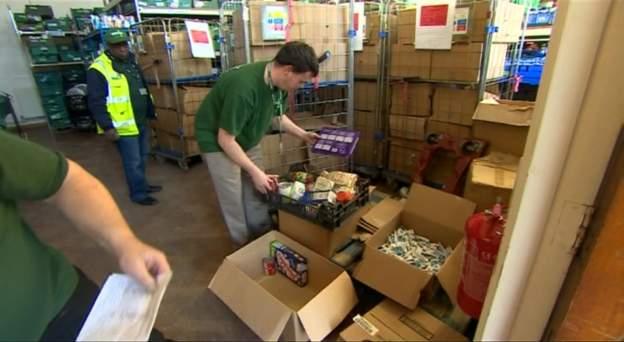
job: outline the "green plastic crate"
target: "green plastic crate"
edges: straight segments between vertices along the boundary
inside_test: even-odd
[[[103,7],[94,7],[93,10],[93,14],[97,15],[104,14],[105,12]]]
[[[60,105],[55,105],[43,105],[44,112],[49,116],[53,114],[60,113],[65,113],[66,115],[66,109],[64,104]]]
[[[35,81],[38,86],[57,86],[62,88],[63,81],[61,71],[42,71],[40,72],[34,72],[33,74]]]
[[[39,92],[42,97],[53,96],[63,96],[64,92],[62,86],[38,86]]]
[[[77,17],[90,16],[92,13],[93,15],[93,10],[88,8],[71,8],[70,11],[71,15],[75,18]]]
[[[31,42],[30,45],[30,52],[31,56],[48,55],[54,55],[58,53],[58,50],[56,45],[52,42]]]
[[[63,62],[77,62],[82,61],[82,57],[79,51],[73,50],[68,50],[64,51],[60,51],[59,54],[60,60]]]
[[[28,32],[37,32],[44,31],[45,27],[43,23],[28,23],[24,24],[19,24],[17,25],[19,30],[21,31]]]
[[[33,64],[46,64],[57,63],[59,62],[59,58],[58,54],[45,54],[41,55],[36,55],[32,56],[32,60]]]
[[[63,71],[62,74],[64,81],[72,83],[82,83],[86,82],[86,74],[84,70],[82,69],[69,69]]]
[[[28,18],[26,14],[24,13],[13,13],[13,16],[15,23],[19,24],[23,24],[28,23]]]
[[[70,119],[68,118],[63,118],[61,119],[51,119],[49,120],[50,126],[54,128],[55,129],[65,129],[73,127],[73,125]]]
[[[174,8],[179,8],[183,9],[192,8],[193,6],[193,1],[191,0],[171,0],[169,4],[169,7]]]
[[[0,94],[0,128],[6,128],[6,124],[5,121],[6,117],[10,114],[10,98],[4,94]]]
[[[139,2],[139,6],[144,7],[151,7],[164,8],[168,8],[170,4],[170,0],[140,0]]]
[[[214,9],[219,9],[219,4],[218,0],[194,0],[193,3],[195,8]]]
[[[35,15],[43,17],[45,19],[53,19],[54,15],[52,7],[48,5],[25,5],[25,10],[24,12],[28,15]]]
[[[49,106],[65,106],[65,100],[63,96],[42,96],[41,99],[42,104],[44,107]]]

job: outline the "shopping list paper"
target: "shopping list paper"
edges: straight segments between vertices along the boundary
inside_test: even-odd
[[[417,15],[415,45],[415,49],[427,49],[446,50],[451,49],[455,8],[456,0],[422,0],[417,3]]]
[[[122,274],[112,274],[106,281],[76,341],[147,341],[154,324],[162,298],[173,274],[169,273],[160,276],[155,290],[150,291],[128,275]]]

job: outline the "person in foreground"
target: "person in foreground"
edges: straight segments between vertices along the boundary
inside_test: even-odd
[[[0,340],[44,340],[55,341],[76,339],[99,293],[99,287],[75,267],[57,250],[41,241],[21,216],[18,203],[24,201],[44,201],[58,208],[78,230],[95,240],[103,248],[116,257],[121,270],[135,279],[149,289],[153,289],[159,276],[171,272],[166,256],[160,251],[144,243],[135,236],[107,189],[95,178],[76,163],[54,152],[4,131],[0,129],[0,275]],[[164,339],[160,333],[153,331],[152,338],[156,340]]]

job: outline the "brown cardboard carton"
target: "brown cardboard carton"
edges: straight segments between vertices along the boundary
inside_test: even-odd
[[[427,124],[427,135],[434,133],[440,133],[449,135],[456,138],[472,138],[472,132],[471,127],[460,125],[444,122],[433,120],[430,119]]]
[[[466,337],[456,331],[452,328],[420,308],[416,308],[411,311],[388,299],[387,298],[363,316],[364,321],[358,320],[340,333],[340,337],[346,341],[469,341]]]
[[[267,46],[254,46],[250,47],[250,54],[251,62],[268,61],[272,60],[274,58],[281,47],[281,45],[271,45]],[[244,64],[246,64],[246,60],[245,51],[244,47],[238,47],[233,50],[232,55],[232,62],[231,60],[233,66]]]
[[[433,51],[431,65],[431,80],[478,82],[481,70],[481,60],[483,44],[477,43],[472,43],[468,44],[462,43],[453,43],[451,50],[441,51]],[[499,78],[504,76],[504,66],[507,48],[507,44],[492,44],[488,64],[487,79],[492,79]]]
[[[374,137],[374,132],[370,131],[364,131],[360,130],[356,127],[355,129],[360,131],[360,139],[356,148],[353,155],[355,165],[377,167],[378,161],[383,160],[383,156],[385,151],[383,143],[377,141]]]
[[[494,43],[513,43],[517,42],[522,32],[522,24],[524,13],[524,7],[521,5],[513,4],[508,1],[498,1],[497,4],[494,26],[498,26],[498,31],[491,36]],[[486,28],[488,24],[490,5],[490,1],[480,1],[470,5],[469,32],[470,41],[475,42],[484,42],[486,35]]]
[[[173,45],[172,54],[172,59],[177,61],[183,59],[194,58],[191,51],[190,40],[187,31],[169,32],[170,43]],[[148,48],[152,50],[151,53],[155,55],[160,55],[167,54],[166,41],[164,33],[150,33],[151,41],[151,46],[146,46],[146,52]]]
[[[319,341],[326,337],[347,315],[358,301],[351,281],[347,273],[338,266],[277,231],[272,231],[226,257],[209,284],[209,289],[222,301],[253,331],[264,341],[290,340],[302,341],[306,340]],[[309,283],[304,287],[299,287],[281,274],[265,276],[262,265],[262,258],[269,257],[269,245],[273,240],[278,240],[307,259]]]
[[[434,277],[436,277],[452,302],[456,304],[456,291],[461,269],[461,255],[464,251],[460,248],[463,241],[465,223],[469,216],[474,212],[475,204],[463,198],[419,184],[413,184],[402,211],[396,213],[395,217],[386,225],[382,227],[366,242],[362,262],[355,268],[354,273],[355,278],[408,308],[413,309],[417,306],[421,290],[425,288]],[[378,247],[385,243],[389,235],[400,226],[414,230],[417,234],[428,238],[432,241],[441,243],[446,246],[453,248],[453,252],[437,274],[432,275],[417,268],[393,256],[379,252]],[[388,281],[388,279],[399,279],[402,281]]]
[[[281,134],[282,150],[280,154],[280,134],[272,134],[270,135],[266,135],[261,141],[260,145],[262,152],[264,170],[269,174],[283,175],[289,171],[289,166],[295,164],[305,162],[308,158],[307,147],[301,140],[288,134]]]
[[[509,205],[511,194],[515,184],[516,175],[519,163],[519,157],[513,155],[496,152],[492,152],[486,156],[473,160],[467,178],[463,197],[476,203],[478,212],[487,209],[491,209],[499,198],[502,204]]]
[[[153,121],[153,126],[156,128],[175,135],[182,133],[185,137],[195,137],[195,115],[180,114],[178,119],[178,114],[175,110],[161,109],[156,109],[157,119]],[[181,120],[180,124],[178,120]]]
[[[391,114],[395,114],[427,117],[431,116],[432,88],[431,84],[423,83],[412,83],[403,82],[393,84],[392,87]]]
[[[399,115],[390,115],[389,119],[390,137],[411,140],[416,140],[423,141],[425,137],[427,118]]]
[[[523,155],[524,149],[533,111],[534,103],[525,101],[485,100],[478,105],[474,115],[473,135],[476,138],[489,142],[490,150],[521,156]]]
[[[357,229],[358,222],[362,216],[370,210],[370,206],[365,206],[354,213],[342,222],[340,226],[333,229],[327,228],[302,218],[283,210],[279,210],[279,228],[280,232],[298,242],[322,256],[330,258],[349,241]]]
[[[431,119],[438,121],[468,126],[472,126],[472,117],[478,102],[478,91],[476,90],[454,88],[442,86],[439,86],[434,89],[433,104],[433,114]]]
[[[378,65],[379,55],[378,46],[365,46],[361,52],[355,52],[354,55],[355,62],[354,71],[356,76],[361,77],[371,77],[376,78],[377,76]]]
[[[366,13],[366,22],[365,45],[376,45],[379,43],[380,21],[378,13]],[[397,27],[397,23],[398,19],[396,14],[389,14],[388,31],[390,32],[389,36],[391,44],[395,44],[398,42]]]
[[[208,76],[213,74],[212,65],[212,60],[204,58],[187,58],[174,61],[175,78],[195,77],[200,76]],[[166,54],[160,54],[156,55],[150,56],[151,60],[150,67],[144,70],[145,76],[148,80],[171,80],[172,76],[172,73],[168,58]]]
[[[377,100],[377,82],[361,81],[356,81],[354,84],[354,110],[370,111],[374,111],[376,106]]]
[[[354,113],[354,126],[358,131],[373,134],[377,126],[375,118],[375,113],[371,111],[362,111],[356,110]]]
[[[391,77],[414,78],[427,79],[431,79],[431,51],[423,50],[417,50],[412,46],[408,45],[394,44],[391,49],[391,55],[390,73]]]
[[[372,209],[361,217],[360,223],[364,226],[370,228],[371,232],[374,233],[381,227],[383,227],[391,222],[395,217],[397,212],[401,211],[405,202],[391,198],[386,198],[371,208]]]
[[[388,168],[389,170],[409,177],[413,176],[419,161],[422,152],[424,148],[424,143],[419,141],[413,141],[398,139],[392,139],[390,142]]]
[[[397,34],[398,38],[398,43],[404,45],[415,45],[416,19],[416,8],[409,9],[398,11],[398,30]]]
[[[190,115],[195,115],[201,103],[211,90],[213,88],[203,87],[183,86],[179,86],[177,90],[178,96],[180,100],[180,110],[184,113]],[[173,87],[166,85],[156,86],[158,85],[149,85],[149,89],[154,101],[154,107],[166,109],[176,109],[174,92],[173,91]]]
[[[199,147],[197,140],[193,138],[185,137],[183,142],[178,135],[172,134],[160,129],[155,129],[155,137],[158,147],[167,151],[171,151],[179,153],[183,153],[188,156],[198,155],[201,153]]]

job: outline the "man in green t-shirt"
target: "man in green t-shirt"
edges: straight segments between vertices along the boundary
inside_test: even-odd
[[[98,294],[99,288],[75,267],[58,251],[42,242],[22,218],[18,209],[18,202],[43,200],[55,206],[81,231],[95,240],[118,259],[121,270],[136,279],[148,288],[154,288],[156,279],[171,270],[164,254],[140,241],[132,232],[110,194],[102,184],[77,164],[56,153],[1,130],[0,131],[0,278],[0,340],[75,340]]]
[[[203,101],[196,115],[196,134],[203,158],[210,172],[227,228],[234,244],[240,246],[270,229],[270,219],[266,202],[262,195],[277,189],[277,175],[266,175],[263,169],[261,151],[259,145],[260,141],[269,130],[274,120],[279,120],[279,125],[284,131],[309,143],[313,142],[318,136],[312,132],[307,132],[292,122],[285,114],[285,101],[287,92],[295,90],[318,75],[319,69],[318,59],[312,47],[302,42],[289,42],[282,47],[271,62],[258,62],[237,67],[224,73],[211,91]]]

